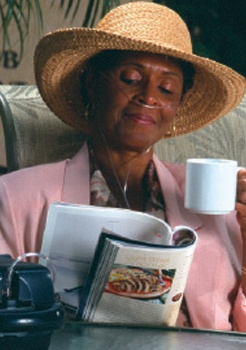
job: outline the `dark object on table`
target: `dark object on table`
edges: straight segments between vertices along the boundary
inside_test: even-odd
[[[18,262],[11,272],[11,268],[15,261],[8,255],[0,255],[0,287],[1,291],[0,298],[0,350],[8,349],[29,350],[27,349],[44,350],[48,349],[50,342],[53,330],[61,327],[64,322],[64,311],[61,303],[56,301],[51,276],[49,270],[45,267],[39,264],[22,262]]]

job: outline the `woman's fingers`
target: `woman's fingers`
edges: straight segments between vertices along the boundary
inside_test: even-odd
[[[237,189],[237,195],[235,208],[237,212],[237,219],[242,231],[244,237],[246,240],[246,169],[243,169],[238,172]]]
[[[241,169],[238,174],[237,187],[237,202],[243,203],[246,204],[246,169]]]

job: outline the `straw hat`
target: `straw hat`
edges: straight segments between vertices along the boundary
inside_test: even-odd
[[[245,79],[230,68],[206,58],[200,57],[193,54],[189,32],[185,24],[178,14],[164,6],[149,2],[133,2],[117,7],[109,12],[99,23],[96,28],[67,28],[53,31],[42,38],[36,48],[34,59],[34,66],[36,81],[41,95],[48,106],[62,121],[88,134],[89,130],[87,122],[83,116],[85,107],[83,103],[80,85],[80,73],[87,59],[104,50],[126,50],[141,51],[167,55],[192,63],[195,69],[194,86],[187,92],[175,118],[175,135],[182,135],[207,125],[224,115],[239,104],[245,92]]]

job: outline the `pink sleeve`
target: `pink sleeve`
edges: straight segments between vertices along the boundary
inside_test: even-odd
[[[51,202],[61,200],[61,195],[64,173],[64,163],[58,163],[55,165],[47,165],[23,169],[0,177],[0,254],[10,254],[13,258],[28,252],[39,252],[41,244],[43,232],[45,224],[48,207]]]
[[[20,237],[17,233],[18,231],[16,225],[15,219],[13,213],[13,209],[10,203],[9,197],[3,182],[0,178],[0,254],[9,254],[12,256],[19,256],[19,241]]]
[[[233,330],[236,331],[242,332],[246,332],[246,297],[243,292],[241,286],[240,287],[234,304],[233,315]]]
[[[233,305],[232,314],[233,318],[232,322],[234,331],[246,332],[246,298],[244,294],[240,285],[235,298]],[[242,250],[242,240],[241,235],[240,228],[236,219],[236,213],[235,211],[225,217],[228,230],[230,232],[230,236],[233,237],[233,242],[235,247],[236,255],[238,261],[238,265],[237,269],[239,282],[241,278],[241,272]]]

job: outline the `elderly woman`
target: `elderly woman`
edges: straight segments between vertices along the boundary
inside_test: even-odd
[[[74,158],[53,164],[38,166],[0,177],[0,225],[1,253],[9,253],[16,257],[26,252],[39,252],[49,206],[54,200],[81,204],[120,207],[150,213],[164,219],[172,226],[185,224],[197,230],[199,240],[191,268],[182,309],[178,321],[178,326],[189,325],[193,327],[246,331],[246,170],[239,171],[236,211],[226,216],[199,215],[188,211],[183,207],[185,170],[184,166],[161,162],[153,153],[153,146],[158,140],[187,133],[207,125],[225,114],[239,103],[245,92],[245,79],[229,68],[210,60],[192,54],[190,38],[186,25],[178,15],[166,7],[148,2],[135,2],[120,6],[108,13],[99,23],[96,29],[74,28],[58,30],[45,36],[37,46],[34,62],[37,85],[44,100],[60,119],[88,135],[88,140]]]

